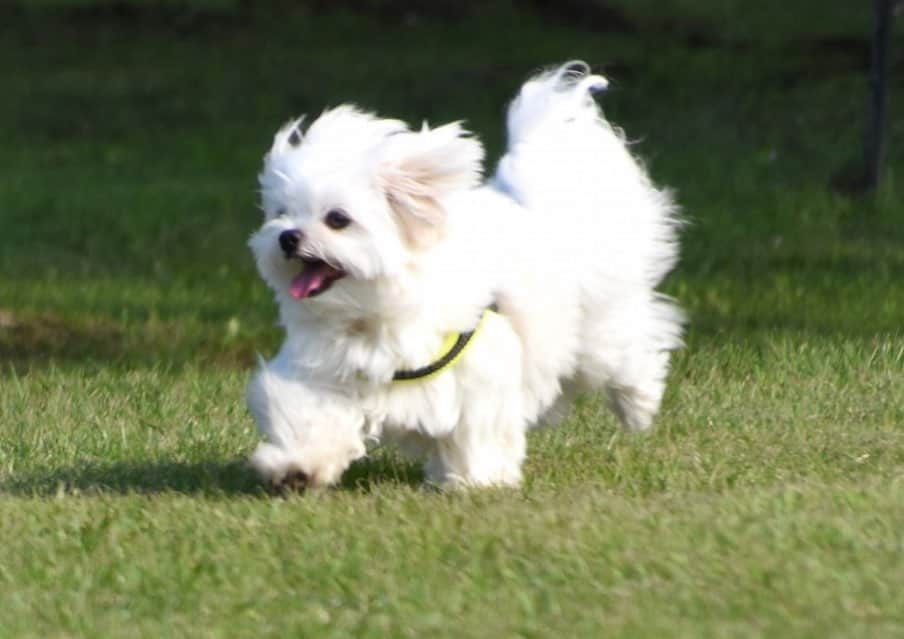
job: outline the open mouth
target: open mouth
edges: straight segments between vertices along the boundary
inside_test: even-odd
[[[294,298],[300,300],[310,297],[314,297],[321,294],[330,288],[335,281],[343,277],[347,274],[342,270],[334,267],[322,260],[314,258],[304,257],[300,258],[302,265],[302,271],[291,281],[290,293]]]

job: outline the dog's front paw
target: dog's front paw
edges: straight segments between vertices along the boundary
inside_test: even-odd
[[[307,488],[309,481],[308,475],[302,471],[298,470],[287,473],[283,478],[274,488],[281,492],[302,492]]]
[[[250,463],[263,481],[268,487],[277,492],[286,492],[290,491],[301,492],[310,484],[310,475],[301,468],[301,464],[282,448],[269,443],[260,443],[250,459]]]
[[[268,442],[259,444],[250,459],[250,463],[264,482],[275,491],[283,493],[291,491],[300,492],[310,488],[324,487],[336,484],[351,461],[364,455],[364,444],[332,451],[318,456],[317,452],[324,453],[323,449],[287,449]]]

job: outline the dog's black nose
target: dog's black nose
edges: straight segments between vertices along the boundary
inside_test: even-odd
[[[295,229],[287,230],[280,233],[278,240],[281,248],[287,258],[293,257],[297,255],[297,251],[301,240],[302,235],[300,231]]]

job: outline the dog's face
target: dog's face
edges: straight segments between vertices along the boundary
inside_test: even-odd
[[[480,178],[482,147],[456,124],[413,132],[398,120],[381,120],[346,106],[323,113],[303,134],[300,121],[291,122],[277,133],[259,176],[265,222],[249,241],[262,275],[284,303],[314,303],[315,297],[341,304],[355,302],[361,287],[385,277],[392,279],[424,251],[441,239],[445,220],[442,199],[450,191],[473,186]]]

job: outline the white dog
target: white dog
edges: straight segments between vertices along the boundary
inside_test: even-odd
[[[352,461],[365,455],[366,440],[391,440],[424,459],[427,481],[444,486],[516,485],[520,481],[529,425],[556,418],[578,391],[606,389],[611,405],[629,430],[648,429],[663,395],[670,351],[680,346],[682,314],[654,289],[676,261],[676,209],[667,193],[655,188],[628,150],[622,134],[605,121],[591,95],[607,83],[581,63],[571,63],[528,80],[507,111],[508,147],[492,180],[481,185],[483,146],[457,123],[411,131],[402,121],[378,118],[346,105],[326,111],[304,131],[298,119],[278,131],[260,176],[265,222],[249,241],[262,277],[275,292],[287,338],[276,358],[263,364],[248,388],[248,403],[264,438],[250,461],[266,481],[278,486],[328,485],[337,482]]]

